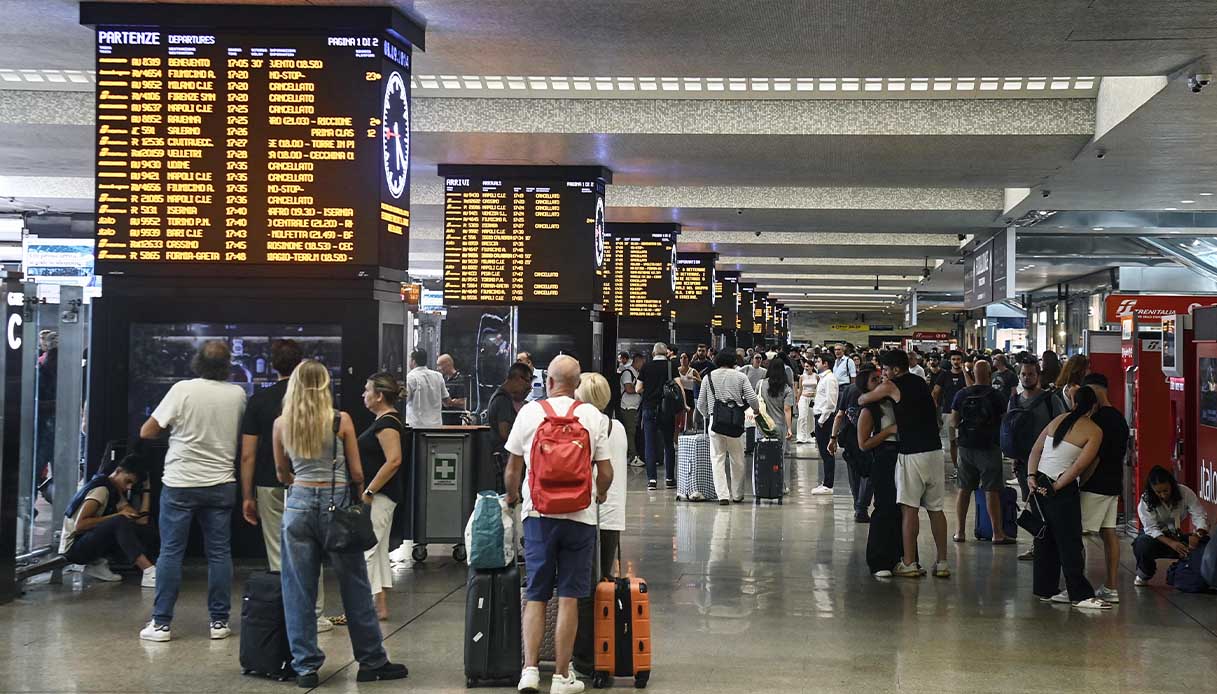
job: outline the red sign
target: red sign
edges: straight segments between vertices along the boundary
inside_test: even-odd
[[[1105,299],[1105,321],[1111,323],[1120,322],[1121,316],[1135,313],[1139,322],[1158,323],[1162,317],[1177,314],[1190,314],[1192,308],[1217,305],[1217,296],[1171,295],[1148,295],[1112,294]]]
[[[951,333],[947,332],[913,332],[913,340],[948,341],[952,339]]]

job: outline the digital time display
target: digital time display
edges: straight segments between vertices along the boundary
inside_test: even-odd
[[[362,276],[377,265],[402,271],[407,267],[409,225],[410,49],[376,33],[253,33],[241,31],[198,32],[159,27],[131,29],[99,24],[96,31],[97,109],[96,156],[97,269],[99,273],[178,273],[193,265],[224,274],[256,274],[278,265],[280,274]]]
[[[678,231],[675,225],[618,223],[607,225],[604,244],[604,262],[600,272],[603,284],[602,304],[603,310],[620,316],[660,319],[668,319],[677,285],[675,270],[676,250]]]
[[[557,180],[505,179],[445,176],[443,278],[445,304],[592,304],[601,300],[598,270],[606,260],[604,221],[604,180]]]
[[[715,263],[718,255],[714,253],[679,253],[677,259],[676,289],[675,302],[675,320],[677,324],[707,326],[712,322],[715,290]]]

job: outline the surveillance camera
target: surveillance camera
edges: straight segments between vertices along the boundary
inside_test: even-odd
[[[744,209],[742,208],[738,208],[737,210],[737,214],[740,215],[744,214]]]
[[[961,242],[965,241],[966,237],[966,235],[961,233],[957,235],[957,240]]]
[[[761,237],[762,233],[763,232],[757,231],[756,230],[755,235],[757,238]]]
[[[1198,93],[1211,82],[1213,76],[1209,73],[1198,73],[1189,77],[1188,83],[1190,88],[1193,93]]]
[[[779,262],[783,263],[785,262],[785,258],[783,257],[779,257]]]
[[[1101,159],[1105,158],[1106,154],[1107,154],[1106,150],[1100,149],[1096,151],[1096,158]]]
[[[1052,191],[1048,190],[1043,190],[1041,193],[1042,197],[1046,198],[1050,196]]]
[[[922,275],[923,279],[927,279],[931,276],[932,272],[930,268],[927,267],[922,270]]]

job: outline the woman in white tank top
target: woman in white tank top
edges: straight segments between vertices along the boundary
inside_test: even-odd
[[[1028,482],[1031,507],[1043,516],[1045,529],[1035,541],[1033,592],[1042,602],[1070,604],[1079,609],[1111,609],[1111,603],[1096,598],[1093,587],[1085,577],[1079,483],[1093,473],[1102,439],[1102,429],[1090,419],[1098,407],[1097,397],[1090,387],[1079,387],[1074,394],[1074,410],[1053,419],[1039,436],[1028,462]],[[1061,573],[1065,575],[1066,593],[1058,592]]]
[[[796,443],[809,444],[814,442],[814,418],[811,412],[811,408],[815,395],[818,378],[812,361],[807,359],[804,363],[804,370],[798,379],[799,398],[798,403],[798,419]]]

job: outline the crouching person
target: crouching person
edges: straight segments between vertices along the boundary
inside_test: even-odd
[[[1208,518],[1194,491],[1178,482],[1170,472],[1161,466],[1155,466],[1150,470],[1142,497],[1138,505],[1137,512],[1143,530],[1133,543],[1133,550],[1136,560],[1135,586],[1146,586],[1156,573],[1156,561],[1161,558],[1177,559],[1189,555],[1207,535]],[[1190,517],[1194,531],[1188,535],[1180,530],[1184,516]]]
[[[108,569],[108,558],[118,550],[143,572],[141,586],[147,588],[156,588],[156,568],[147,555],[147,548],[156,545],[156,534],[150,523],[149,514],[150,494],[142,486],[145,476],[141,460],[134,456],[127,456],[108,474],[101,473],[95,476],[80,489],[68,504],[62,530],[60,551],[71,563],[85,565],[84,575],[104,581],[119,581],[122,577]]]
[[[557,590],[559,609],[555,635],[556,672],[550,690],[554,694],[577,694],[585,689],[570,670],[577,625],[577,599],[591,595],[593,556],[596,544],[597,511],[591,504],[605,502],[614,478],[609,449],[610,421],[592,404],[581,403],[573,397],[580,384],[580,363],[568,356],[559,356],[551,362],[548,373],[548,399],[528,403],[518,414],[505,447],[511,458],[505,475],[509,505],[522,501],[527,579],[525,610],[523,616],[524,666],[518,688],[522,692],[539,692],[539,653],[545,625],[545,604]],[[591,482],[595,468],[595,492]]]

